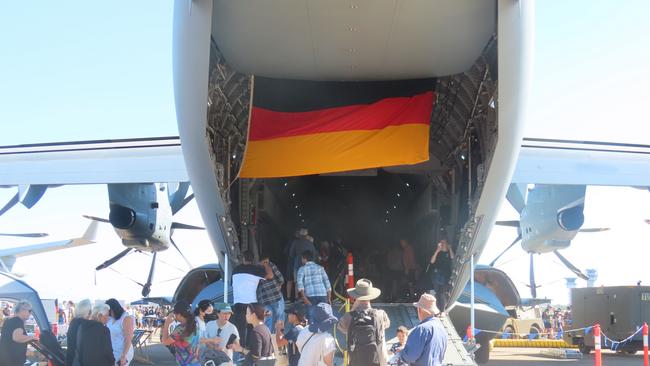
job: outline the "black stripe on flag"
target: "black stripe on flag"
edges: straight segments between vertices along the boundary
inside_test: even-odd
[[[371,104],[384,99],[399,97],[409,97],[435,90],[436,84],[436,78],[386,81],[346,82],[320,81],[308,81],[265,78],[256,76],[254,83],[254,94],[253,103],[254,107],[262,108],[282,112],[302,112],[363,104]]]

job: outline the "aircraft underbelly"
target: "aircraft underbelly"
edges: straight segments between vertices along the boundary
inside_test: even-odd
[[[376,80],[409,79],[451,75],[466,71],[477,59],[496,30],[496,1],[452,0],[426,0],[404,1],[383,0],[335,1],[330,0],[280,1],[252,0],[240,1],[216,0],[212,10],[212,35],[228,63],[241,73],[277,78],[317,80]]]

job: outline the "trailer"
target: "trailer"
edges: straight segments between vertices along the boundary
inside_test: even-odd
[[[642,332],[637,332],[644,322],[650,322],[650,286],[617,286],[610,287],[575,288],[571,290],[572,317],[573,321],[571,329],[589,328],[577,332],[565,332],[564,339],[569,343],[577,346],[583,354],[589,354],[594,348],[594,339],[593,332],[588,329],[596,323],[600,324],[602,337],[601,344],[605,345],[605,336],[617,343],[627,339],[633,335],[628,341],[618,344],[615,350],[620,353],[626,353],[633,354],[643,349]]]

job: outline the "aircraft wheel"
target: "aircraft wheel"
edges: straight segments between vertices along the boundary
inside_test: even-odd
[[[583,341],[579,341],[578,346],[579,351],[583,354],[586,355],[587,355],[592,351],[592,347],[586,346]]]
[[[490,356],[490,339],[484,338],[478,335],[475,341],[481,346],[474,354],[474,359],[477,364],[484,364],[488,363]]]

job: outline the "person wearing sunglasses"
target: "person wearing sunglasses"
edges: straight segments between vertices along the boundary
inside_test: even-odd
[[[217,353],[223,353],[231,360],[226,362],[225,365],[232,365],[233,355],[232,344],[239,344],[239,334],[236,326],[232,323],[230,321],[233,311],[230,305],[226,303],[219,303],[216,307],[218,317],[217,320],[211,321],[206,324],[206,333],[208,338],[219,338],[219,342],[213,345],[207,345]],[[215,363],[218,365],[223,365],[224,363]],[[228,342],[232,340],[230,344]]]
[[[32,312],[32,307],[30,303],[26,301],[20,301],[14,308],[14,316],[8,319],[6,319],[0,332],[0,365],[7,366],[21,366],[25,364],[26,358],[27,344],[37,338],[26,333],[25,326],[25,322],[30,316]]]

